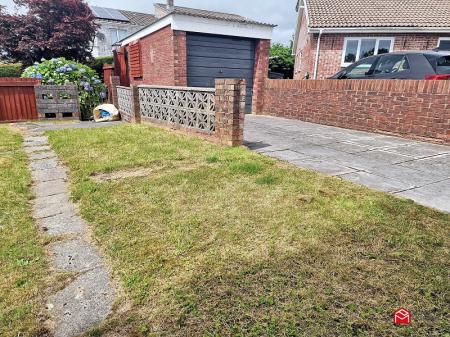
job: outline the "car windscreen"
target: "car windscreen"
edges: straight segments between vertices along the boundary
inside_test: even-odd
[[[450,74],[450,55],[439,56],[431,55],[425,55],[428,60],[429,61],[436,72],[436,74]]]

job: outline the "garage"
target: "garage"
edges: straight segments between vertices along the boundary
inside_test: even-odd
[[[260,22],[237,14],[223,13],[184,7],[174,6],[172,1],[166,4],[155,4],[156,21],[143,29],[118,42],[115,48],[116,60],[114,73],[121,78],[121,85],[130,86],[149,85],[179,87],[203,87],[214,88],[216,78],[246,79],[246,112],[250,112],[262,104],[262,91],[268,74],[270,42],[275,25]]]
[[[255,40],[251,39],[238,38],[204,34],[187,33],[187,78],[188,86],[197,87],[214,87],[215,78],[245,78],[247,87],[246,104],[246,111],[251,112],[252,103],[253,83],[255,56]]]

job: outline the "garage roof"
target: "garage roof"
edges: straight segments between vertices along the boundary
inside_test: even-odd
[[[263,25],[267,26],[276,27],[276,25],[256,21],[236,14],[225,13],[205,10],[176,6],[173,7],[173,10],[169,10],[166,4],[158,3],[154,6],[167,14],[173,13],[174,14],[186,15],[191,16],[204,18],[211,19],[221,20],[235,22],[252,24],[259,25]]]

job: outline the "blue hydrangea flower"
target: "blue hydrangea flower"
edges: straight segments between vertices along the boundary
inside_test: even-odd
[[[38,73],[36,76],[37,79],[42,79],[43,78],[42,74]]]
[[[102,99],[105,99],[107,95],[106,94],[105,92],[100,92],[100,94],[99,94]]]
[[[85,73],[87,71],[83,68],[82,68],[78,71],[81,73]]]

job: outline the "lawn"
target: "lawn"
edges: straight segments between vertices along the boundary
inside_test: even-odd
[[[42,326],[45,319],[45,299],[44,292],[48,270],[44,248],[44,238],[40,236],[31,216],[31,208],[28,201],[32,198],[30,191],[31,175],[28,169],[26,156],[21,147],[22,139],[20,134],[5,126],[0,126],[0,271],[0,336],[39,336],[45,332]]]
[[[52,131],[48,133],[52,145],[71,170],[72,195],[80,204],[82,215],[91,225],[95,239],[109,260],[114,276],[125,291],[111,319],[102,327],[91,332],[92,337],[113,334],[138,336],[449,336],[449,216],[413,203],[330,177],[297,168],[240,148],[226,148],[147,126],[122,125],[110,128]],[[408,327],[394,327],[391,314],[401,305],[413,312],[413,324]],[[98,179],[100,173],[128,174],[137,169],[145,169],[146,176],[104,181]]]

